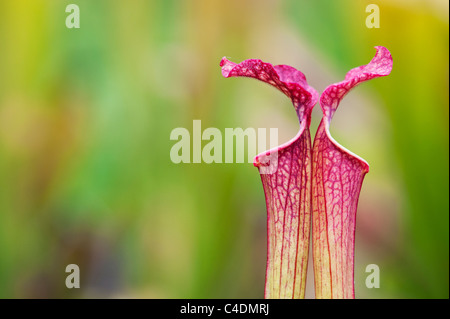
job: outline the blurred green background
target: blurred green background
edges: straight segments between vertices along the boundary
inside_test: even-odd
[[[64,1],[44,0],[2,0],[0,9],[0,298],[85,298],[89,297],[160,298],[263,298],[266,238],[266,216],[264,196],[258,170],[251,164],[175,164],[170,161],[170,132],[177,127],[185,127],[192,132],[192,120],[201,119],[203,128],[278,127],[280,144],[295,136],[299,124],[289,100],[277,91],[254,80],[222,78],[218,61],[225,55],[235,62],[254,57],[275,64],[288,64],[304,71],[311,85],[321,92],[330,84],[342,80],[349,69],[369,62],[375,53],[374,45],[383,45],[391,51],[395,64],[390,76],[361,85],[344,99],[332,122],[332,134],[343,145],[367,160],[372,167],[363,184],[357,220],[355,277],[357,298],[449,298],[449,180],[448,1],[342,1],[252,0],[248,1],[174,0],[155,1],[83,0]],[[81,267],[81,289],[65,288],[65,266],[74,263]],[[66,6],[71,3],[80,5],[81,29],[66,29]],[[378,264],[381,272],[380,289],[367,289],[365,283],[367,264]],[[371,3],[380,5],[380,29],[367,29],[365,7]],[[318,104],[313,112],[312,135],[322,116]],[[314,298],[312,272],[308,276],[307,298]]]

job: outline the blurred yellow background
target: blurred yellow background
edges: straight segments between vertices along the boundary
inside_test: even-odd
[[[279,92],[254,80],[222,78],[219,63],[223,55],[235,62],[254,57],[275,64],[290,64],[305,73],[311,86],[322,92],[329,84],[342,80],[349,69],[369,62],[375,53],[374,45],[387,46],[395,60],[392,75],[359,86],[343,100],[330,128],[337,141],[369,162],[371,169],[363,184],[357,218],[355,277],[357,298],[449,298],[449,210],[448,1],[342,1],[252,0],[248,1],[174,0],[157,1],[81,0],[63,1],[43,0],[3,0],[0,7],[0,298],[71,298],[104,297],[159,298],[263,298],[266,240],[266,215],[264,195],[257,169],[251,164],[175,164],[170,161],[170,131],[179,126],[192,131],[192,120],[201,119],[203,128],[279,128],[280,144],[295,136],[299,124],[289,100]],[[65,288],[65,265],[75,263],[81,269],[81,289]],[[376,263],[381,270],[380,289],[367,289],[365,266]],[[80,6],[80,29],[66,29],[66,6],[71,3]],[[366,28],[366,5],[374,3],[380,7],[380,29]],[[313,113],[312,135],[322,115],[318,104]],[[309,272],[307,298],[313,298],[313,275]]]

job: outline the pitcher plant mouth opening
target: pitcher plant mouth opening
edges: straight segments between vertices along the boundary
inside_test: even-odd
[[[365,81],[390,74],[393,62],[390,52],[385,47],[377,46],[375,55],[369,64],[360,66],[350,70],[343,81],[328,86],[320,96],[307,82],[305,75],[291,66],[270,64],[257,59],[250,59],[237,64],[224,57],[220,63],[223,77],[250,77],[272,85],[291,99],[299,121],[299,130],[295,137],[286,143],[257,155],[254,160],[254,164],[259,170],[265,194],[267,214],[267,256],[265,290],[265,298],[304,298],[305,292],[311,228],[315,292],[316,298],[354,298],[354,258],[356,214],[359,196],[364,177],[370,168],[366,161],[338,144],[331,135],[329,129],[332,118],[344,96],[354,87]],[[311,111],[319,100],[323,115],[313,142],[310,135]]]

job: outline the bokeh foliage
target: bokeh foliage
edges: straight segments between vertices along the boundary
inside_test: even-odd
[[[448,96],[448,3],[444,1],[280,1],[226,1],[193,0],[135,1],[103,0],[91,1],[9,0],[0,3],[0,298],[54,297],[259,298],[263,296],[265,261],[265,201],[258,174],[252,164],[175,164],[170,161],[170,132],[177,127],[192,129],[192,119],[202,119],[202,127],[280,127],[283,139],[294,135],[298,125],[289,103],[280,93],[246,79],[224,80],[220,74],[219,61],[225,54],[236,62],[248,58],[260,58],[276,64],[290,64],[304,71],[313,86],[320,90],[335,81],[341,80],[348,69],[369,62],[376,44],[389,48],[395,61],[391,76],[364,85],[343,101],[340,119],[332,129],[340,142],[369,161],[371,168],[362,191],[357,223],[356,271],[357,297],[448,298],[449,207]],[[65,289],[65,265],[76,262],[82,270],[82,288],[76,291]],[[369,290],[364,287],[364,266],[371,262],[381,266],[381,289]],[[71,2],[80,5],[81,29],[65,28],[65,6]],[[380,5],[381,29],[367,29],[365,6],[371,2]],[[316,105],[314,127],[321,116]]]

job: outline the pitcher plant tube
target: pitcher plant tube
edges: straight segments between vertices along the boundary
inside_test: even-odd
[[[292,67],[285,65],[273,65],[257,59],[250,59],[237,64],[223,58],[220,63],[223,77],[250,77],[272,85],[291,99],[299,121],[300,128],[295,137],[286,143],[257,155],[254,160],[254,164],[259,170],[265,194],[267,213],[267,257],[265,291],[265,298],[304,298],[305,291],[310,233],[312,227],[312,241],[315,291],[316,298],[354,298],[354,258],[356,214],[359,195],[364,177],[370,168],[366,161],[338,144],[332,137],[329,130],[331,120],[344,96],[353,88],[362,82],[390,74],[393,63],[390,52],[382,46],[377,46],[375,56],[370,63],[350,70],[343,81],[328,86],[320,96],[308,83],[304,74]],[[310,133],[311,111],[319,100],[323,115],[312,146]]]

